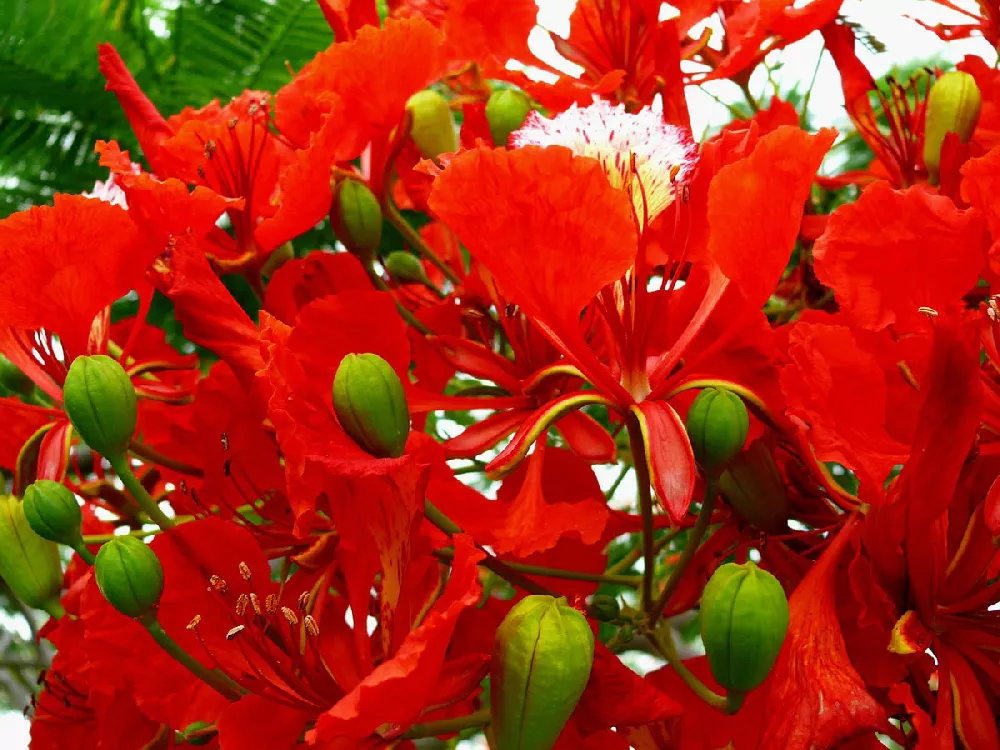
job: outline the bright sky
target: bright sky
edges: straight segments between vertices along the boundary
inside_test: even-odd
[[[895,67],[915,60],[925,63],[932,56],[955,62],[968,54],[979,55],[992,65],[997,59],[996,51],[982,39],[956,41],[945,45],[934,34],[902,16],[919,18],[929,24],[962,20],[961,16],[928,0],[845,0],[841,13],[849,19],[860,24],[886,45],[887,51],[877,56],[861,49],[860,57],[877,78]],[[827,54],[820,64],[810,106],[815,122],[843,126],[847,123],[837,71]],[[811,78],[822,48],[822,40],[817,33],[774,55],[783,61],[783,67],[772,76],[786,90],[800,80],[805,87]],[[726,123],[730,118],[728,110],[701,90],[688,89],[688,101],[696,137],[710,127]],[[535,0],[539,6],[539,24],[557,33],[568,34],[568,20],[577,0]],[[21,750],[28,747],[28,725],[19,712],[0,713],[0,749]],[[552,66],[560,67],[559,57],[543,34],[534,34],[531,40],[533,51]],[[731,83],[717,82],[710,85],[711,93],[725,101],[737,101],[739,93]],[[767,75],[760,69],[751,80],[751,90],[758,98],[765,91]],[[972,9],[977,5],[973,0],[955,0],[958,5]],[[462,746],[469,750],[486,746],[469,743]],[[806,5],[808,0],[797,0],[796,5]]]

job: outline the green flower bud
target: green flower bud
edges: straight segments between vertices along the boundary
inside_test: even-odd
[[[63,390],[64,408],[78,434],[94,450],[108,457],[121,456],[125,454],[136,427],[137,416],[136,393],[129,377],[123,368],[116,360],[104,355],[76,357],[67,374]]]
[[[593,664],[594,637],[585,617],[567,605],[566,599],[535,595],[527,597],[512,608],[497,631],[491,665],[491,698],[492,728],[496,750],[548,750],[552,748],[583,693]]]
[[[606,595],[594,595],[587,607],[587,615],[594,619],[603,622],[611,622],[618,618],[621,613],[621,608],[619,602],[615,597]]]
[[[789,623],[789,608],[782,586],[772,574],[758,568],[752,561],[742,565],[731,563],[719,566],[703,590],[700,613],[702,637],[712,674],[720,685],[731,691],[746,692],[759,686],[767,676],[779,655]]]
[[[0,575],[17,598],[33,609],[45,609],[55,616],[62,613],[59,598],[62,580],[62,574],[57,545],[43,538],[33,531],[25,515],[23,503],[13,496],[0,495]]]
[[[7,358],[0,354],[0,392],[5,389],[12,393],[22,395],[28,395],[34,390],[34,384],[32,380]]]
[[[394,279],[401,283],[423,283],[428,279],[423,266],[418,258],[406,251],[393,251],[385,258],[384,265]]]
[[[923,158],[932,179],[936,180],[940,167],[941,151],[947,133],[956,133],[963,144],[971,138],[979,119],[981,104],[981,95],[973,75],[960,71],[951,71],[941,76],[931,87],[927,102]]]
[[[80,507],[73,492],[60,482],[49,480],[37,480],[25,489],[23,502],[24,512],[29,524],[36,534],[47,540],[73,547],[82,542],[81,532],[82,516]]]
[[[770,451],[763,441],[757,440],[733,459],[719,479],[719,487],[727,502],[745,519],[755,527],[767,532],[776,533],[786,528],[788,499],[784,483]]]
[[[98,587],[106,599],[116,610],[130,617],[137,618],[151,612],[160,600],[164,583],[163,571],[157,556],[149,546],[133,536],[116,536],[104,544],[98,553],[94,567]]]
[[[749,425],[748,413],[740,397],[727,390],[709,387],[701,391],[692,404],[687,416],[686,425],[695,457],[703,468],[710,470],[721,469],[738,454],[746,441]]]
[[[428,89],[412,95],[407,102],[406,107],[412,117],[410,136],[425,158],[436,159],[441,153],[450,153],[458,150],[458,139],[454,120],[447,100],[438,92]]]
[[[369,188],[362,181],[351,179],[341,179],[334,188],[330,217],[333,229],[337,237],[350,251],[364,262],[370,261],[381,242],[383,218],[379,201]]]
[[[377,354],[347,354],[337,369],[333,386],[333,403],[339,421],[346,433],[368,452],[379,458],[398,457],[404,453],[410,423],[408,406],[403,385],[393,368]]]
[[[527,96],[522,91],[511,89],[503,89],[492,93],[486,105],[485,112],[495,147],[506,147],[510,135],[521,127],[531,110],[531,106]]]

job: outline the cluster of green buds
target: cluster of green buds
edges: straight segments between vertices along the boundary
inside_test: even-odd
[[[405,392],[402,382],[390,364],[374,353],[347,354],[338,366],[333,383],[333,404],[339,422],[344,430],[361,448],[377,458],[395,458],[403,455],[410,428],[410,416]]]
[[[745,693],[759,686],[771,670],[780,652],[789,623],[789,608],[782,586],[773,575],[760,569],[752,561],[744,564],[727,563],[717,569],[703,591],[700,610],[701,633],[712,674],[718,683],[729,692]]]
[[[742,449],[747,437],[749,428],[749,415],[741,398],[731,391],[719,388],[710,387],[702,390],[691,405],[686,420],[686,426],[696,460],[706,471],[717,472],[724,468]]]
[[[498,750],[548,750],[552,748],[580,699],[590,675],[594,653],[594,637],[585,617],[567,604],[566,599],[534,594],[521,600],[510,611],[498,629],[492,657],[490,693],[493,745]]]

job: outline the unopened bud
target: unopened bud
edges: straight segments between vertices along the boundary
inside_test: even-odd
[[[527,97],[523,92],[513,89],[503,89],[492,93],[487,102],[485,112],[494,145],[498,147],[506,147],[510,134],[521,127],[532,108]]]
[[[346,433],[366,451],[379,458],[398,457],[403,454],[409,431],[409,412],[403,384],[391,365],[377,354],[347,354],[338,367],[333,384],[333,403],[339,422]]]
[[[762,440],[757,440],[731,460],[719,481],[719,487],[727,502],[750,524],[763,531],[776,533],[786,528],[788,501],[784,483],[768,447]]]
[[[163,570],[155,552],[139,539],[131,536],[115,536],[103,545],[98,553],[94,567],[98,587],[106,599],[116,610],[130,617],[137,618],[149,613],[159,602],[164,586]]]
[[[413,94],[407,102],[406,107],[412,118],[410,136],[424,157],[435,160],[440,154],[455,152],[458,148],[458,139],[454,120],[447,100],[436,91],[429,89]]]
[[[703,468],[710,470],[721,469],[741,451],[748,435],[749,418],[746,408],[739,396],[727,390],[710,387],[701,391],[692,404],[687,416],[686,425],[695,457]]]
[[[492,728],[496,750],[548,750],[552,748],[582,695],[593,665],[594,638],[585,616],[568,606],[565,598],[536,595],[527,597],[512,608],[497,630],[491,666],[491,700]]]
[[[598,594],[593,596],[587,607],[587,615],[594,619],[603,622],[611,622],[618,618],[621,612],[621,608],[617,599],[612,596]]]
[[[789,608],[782,586],[771,574],[758,568],[752,561],[742,565],[729,562],[719,567],[706,585],[702,595],[700,615],[702,637],[712,674],[720,685],[731,691],[746,692],[759,686],[767,676],[779,655],[789,623]]]
[[[981,94],[973,76],[968,73],[960,71],[951,71],[943,75],[932,85],[927,102],[923,158],[932,179],[936,180],[940,168],[941,152],[947,133],[956,133],[961,143],[967,142],[972,136],[978,121],[981,107]]]
[[[25,516],[33,531],[43,538],[67,546],[74,547],[82,542],[81,532],[82,514],[74,493],[61,483],[50,480],[37,480],[25,489],[23,502]]]
[[[365,262],[371,259],[381,242],[383,218],[379,201],[369,188],[361,181],[352,179],[341,179],[334,188],[330,216],[333,229],[338,239],[355,255]]]
[[[60,609],[59,600],[62,578],[62,574],[57,545],[43,538],[33,531],[25,516],[23,503],[13,496],[0,495],[0,575],[16,597],[30,607],[55,613]]]
[[[63,392],[64,408],[78,434],[94,450],[108,457],[122,456],[126,453],[136,426],[137,417],[136,392],[127,373],[117,361],[105,355],[79,356],[73,362],[66,376]]]
[[[424,283],[427,279],[426,273],[422,264],[418,258],[405,251],[394,251],[385,258],[384,265],[394,279],[401,283]]]

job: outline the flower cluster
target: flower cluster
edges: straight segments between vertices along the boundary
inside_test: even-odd
[[[373,0],[318,1],[337,38],[276,92],[253,91],[165,117],[140,89],[113,46],[101,44],[97,63],[141,145],[141,157],[110,141],[95,144],[108,177],[89,194],[67,195],[0,221],[0,466],[11,480],[0,502],[0,573],[16,597],[52,615],[41,634],[58,652],[30,709],[32,748],[417,748],[421,739],[483,736],[497,750],[808,749],[898,747],[1000,750],[1000,375],[1000,192],[1000,72],[976,56],[908,82],[876,83],[856,53],[858,29],[839,16],[841,1],[677,2],[675,18],[648,0],[580,0],[557,50],[583,71],[537,81],[505,64],[511,59],[542,67],[526,46],[537,12],[533,0],[396,0],[383,20]],[[848,114],[873,157],[863,171],[837,169],[835,129],[806,129],[794,105],[777,97],[698,144],[691,133],[684,89],[715,79],[746,83],[765,55],[820,31],[841,75]],[[1000,45],[998,4],[982,0],[961,25],[934,27],[942,39],[978,35]],[[149,320],[152,306],[170,310],[188,345],[182,352]],[[660,667],[640,674],[626,664],[638,649],[657,657]],[[696,618],[701,645],[679,649],[679,629]],[[720,18],[723,34],[693,33],[707,17]]]

